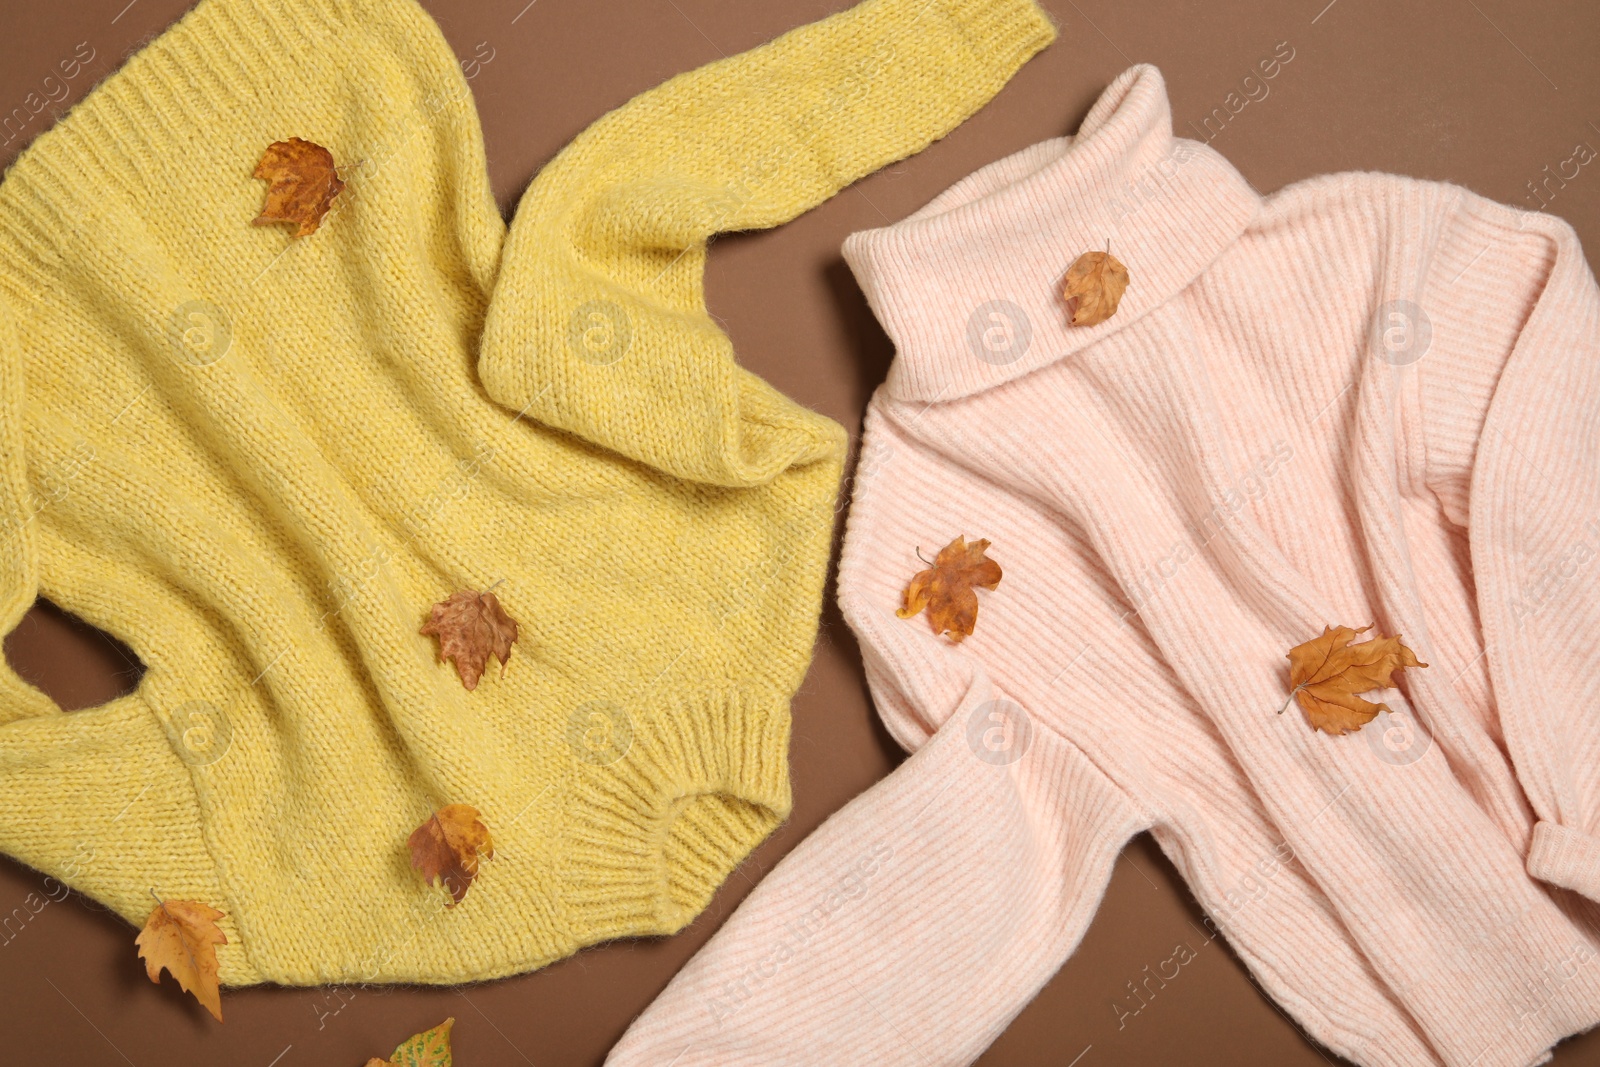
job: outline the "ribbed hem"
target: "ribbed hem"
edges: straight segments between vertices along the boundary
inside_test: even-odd
[[[1534,827],[1527,863],[1528,874],[1545,882],[1573,890],[1595,901],[1600,901],[1600,838],[1548,821],[1539,821]]]
[[[597,751],[580,755],[562,858],[563,911],[576,946],[616,937],[671,934],[683,928],[704,909],[719,886],[748,853],[786,819],[791,809],[787,754],[790,720],[788,697],[773,692],[733,689],[670,699],[638,715],[614,705],[595,713],[604,738]]]

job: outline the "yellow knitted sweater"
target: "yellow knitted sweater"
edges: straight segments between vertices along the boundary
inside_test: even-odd
[[[846,433],[741,368],[702,299],[706,241],[714,232],[775,226],[945,134],[987,101],[1056,31],[1032,0],[870,0],[644,92],[583,131],[532,182],[507,226],[490,192],[480,129],[466,78],[437,26],[413,0],[203,0],[37,139],[0,181],[0,626],[10,631],[39,593],[125,640],[149,667],[134,693],[70,714],[0,665],[0,848],[141,923],[159,896],[204,901],[224,911],[223,983],[457,982],[530,970],[607,937],[675,932],[698,913],[726,874],[789,813],[788,704],[811,657]],[[348,184],[315,234],[252,224],[266,188],[251,172],[268,144],[292,136],[328,146]],[[421,623],[454,590],[491,588],[523,628],[503,677],[497,664],[468,692]],[[459,907],[410,867],[407,834],[446,803],[475,805],[494,836],[495,851]]]

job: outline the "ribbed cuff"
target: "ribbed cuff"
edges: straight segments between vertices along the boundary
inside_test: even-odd
[[[831,164],[831,182],[842,186],[925,149],[987,106],[1027,61],[1057,37],[1056,26],[1034,0],[867,0],[819,22],[799,27],[774,41],[797,82],[822,81],[823,97],[808,111],[793,112],[790,124],[806,131],[805,137]]]
[[[683,928],[704,909],[719,886],[748,853],[786,819],[791,809],[787,751],[790,724],[789,699],[776,693],[733,688],[669,700],[642,712],[598,701],[589,717],[577,717],[569,740],[578,768],[562,857],[563,910],[576,947],[615,937],[671,934]]]
[[[1600,839],[1550,821],[1539,821],[1534,827],[1527,863],[1528,874],[1545,882],[1573,890],[1595,901],[1600,901]]]
[[[1058,35],[1057,25],[1034,0],[933,0],[962,35],[976,55],[984,58],[1000,76],[1001,85],[1028,59],[1053,41]]]

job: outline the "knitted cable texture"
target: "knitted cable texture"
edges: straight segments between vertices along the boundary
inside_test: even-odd
[[[870,0],[644,92],[582,132],[530,184],[509,227],[496,210],[468,81],[437,26],[413,0],[203,0],[27,148],[0,184],[0,619],[8,631],[40,593],[126,641],[149,667],[134,693],[69,715],[7,667],[0,667],[0,848],[141,923],[158,895],[201,900],[224,910],[223,983],[461,982],[528,970],[607,937],[675,932],[697,914],[728,872],[789,813],[788,704],[811,658],[846,434],[741,368],[702,298],[706,240],[717,231],[775,226],[945,134],[986,102],[1056,31],[1032,0]],[[316,234],[292,240],[283,226],[251,226],[266,188],[251,172],[269,143],[292,136],[328,146],[348,183]],[[509,663],[468,692],[420,625],[449,593],[491,588],[522,628]],[[497,847],[463,903],[453,908],[409,866],[407,834],[448,802],[478,807]]]

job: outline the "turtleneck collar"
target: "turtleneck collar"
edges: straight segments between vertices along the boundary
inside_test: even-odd
[[[1165,82],[1155,66],[1137,63],[1110,82],[1074,135],[1049,138],[973,172],[898,224],[852,232],[843,243],[843,254],[897,351],[885,387],[897,398],[929,403],[969,395],[1038,369],[1127,325],[1187,287],[1248,225],[1262,204],[1260,196],[1231,164],[1202,142],[1173,136]],[[1060,288],[1068,266],[1080,253],[1108,247],[1128,267],[1131,280],[1114,317],[1094,327],[1069,327]]]

